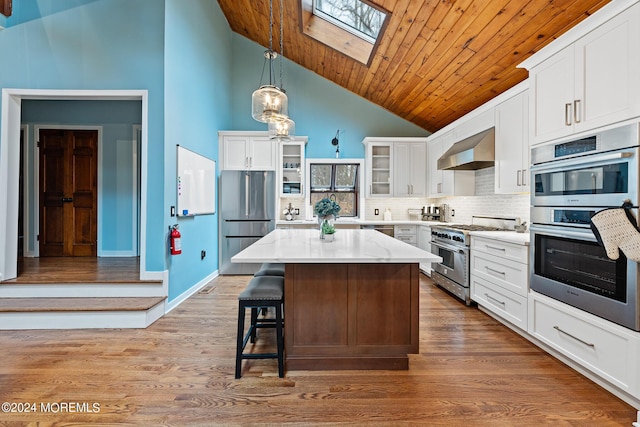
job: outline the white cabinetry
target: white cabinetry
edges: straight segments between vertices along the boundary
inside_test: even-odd
[[[394,230],[394,237],[399,240],[414,246],[418,246],[418,239],[416,225],[395,225]]]
[[[432,253],[431,246],[431,226],[423,225],[418,226],[418,247],[428,252]],[[431,263],[420,263],[420,269],[426,274],[430,276],[432,268]]]
[[[471,259],[470,263],[471,289],[471,298],[484,308],[523,330],[527,331],[527,299],[529,288],[528,275],[528,246],[471,235]]]
[[[426,193],[426,174],[427,154],[425,138],[375,138],[369,137],[362,140],[366,150],[366,163],[367,197],[393,196],[400,197],[424,197]]]
[[[529,69],[530,81],[531,134],[533,144],[593,129],[632,118],[640,115],[640,54],[640,4],[636,4],[593,30],[550,57],[537,64],[536,55],[522,65]]]
[[[288,197],[298,197],[303,198],[305,185],[304,181],[305,177],[304,173],[305,169],[305,146],[308,138],[296,138],[295,141],[280,143],[279,148],[280,155],[279,168],[279,186],[281,196]]]
[[[637,397],[640,395],[640,338],[639,334],[620,326],[613,324],[595,316],[534,292],[531,292],[529,299],[529,334],[624,391]]]
[[[529,167],[528,104],[528,92],[524,91],[501,103],[495,109],[495,194],[504,194],[528,192],[530,188],[528,175]]]
[[[267,132],[219,132],[219,158],[221,163],[220,170],[276,170],[276,163],[277,143],[270,139]]]
[[[454,134],[449,132],[429,140],[427,147],[428,171],[428,197],[467,196],[475,194],[475,175],[474,171],[461,171],[439,170],[437,166],[438,159],[453,145],[454,139]]]
[[[425,142],[420,142],[416,143],[394,143],[394,197],[420,197],[426,195],[426,173],[427,151]]]

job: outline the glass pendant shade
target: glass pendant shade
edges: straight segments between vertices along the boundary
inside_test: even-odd
[[[277,139],[281,141],[290,141],[293,137],[295,133],[295,122],[288,117],[281,115],[273,121],[268,123],[269,135],[271,139]]]
[[[286,94],[280,89],[272,85],[264,85],[252,93],[252,117],[259,122],[268,123],[278,120],[278,117],[288,115],[288,99]]]

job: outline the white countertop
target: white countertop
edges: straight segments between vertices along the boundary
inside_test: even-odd
[[[430,263],[443,261],[440,257],[371,229],[341,229],[337,231],[333,242],[322,241],[319,237],[319,230],[315,229],[276,229],[250,246],[240,252],[231,258],[231,262],[266,262],[289,263]]]
[[[471,231],[470,234],[472,236],[476,236],[511,243],[523,245],[529,245],[530,235],[528,231],[523,233],[518,233],[514,231]]]
[[[378,220],[364,220],[344,218],[338,218],[333,225],[347,224],[368,225],[423,225],[427,226],[440,225],[446,225],[447,223],[436,221],[408,220],[394,220],[390,221]],[[298,219],[289,221],[285,220],[277,220],[276,225],[309,225],[318,224],[317,220],[306,220]]]

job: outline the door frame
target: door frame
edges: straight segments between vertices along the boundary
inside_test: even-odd
[[[34,124],[34,129],[33,150],[34,154],[33,159],[34,168],[33,181],[33,195],[32,193],[34,208],[34,236],[29,236],[30,239],[40,234],[40,169],[40,149],[38,145],[41,130],[46,129],[79,130],[90,130],[97,131],[97,144],[96,148],[97,160],[97,196],[96,200],[97,232],[97,245],[96,249],[97,253],[97,257],[103,256],[101,247],[102,239],[102,216],[100,211],[103,179],[102,178],[102,165],[101,165],[103,141],[103,126],[79,125],[68,125],[54,124],[50,125],[44,124]],[[34,240],[34,256],[39,258],[39,254],[40,245]]]
[[[145,279],[156,275],[146,271],[147,184],[148,134],[148,90],[59,90],[2,88],[2,106],[0,120],[0,201],[7,201],[0,204],[0,281],[8,280],[17,276],[18,204],[18,192],[21,118],[21,104],[23,99],[38,100],[140,100],[142,105],[141,136],[141,183],[140,188],[141,196],[139,237],[140,247],[140,279]]]

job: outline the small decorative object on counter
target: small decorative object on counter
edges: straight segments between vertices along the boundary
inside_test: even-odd
[[[291,203],[289,203],[288,207],[283,210],[283,215],[284,213],[285,220],[290,221],[294,220],[296,215],[298,215],[299,211],[299,210],[293,207]]]
[[[320,238],[326,242],[330,242],[334,240],[334,235],[336,230],[334,226],[330,223],[328,219],[324,219],[321,225],[321,233]]]
[[[324,226],[325,222],[334,230],[330,233],[325,233],[328,234],[335,234],[335,227],[333,227],[333,222],[342,208],[339,205],[339,204],[329,198],[323,198],[315,204],[314,211],[318,218],[318,221],[320,225],[320,238],[323,239],[325,234],[323,231]]]

